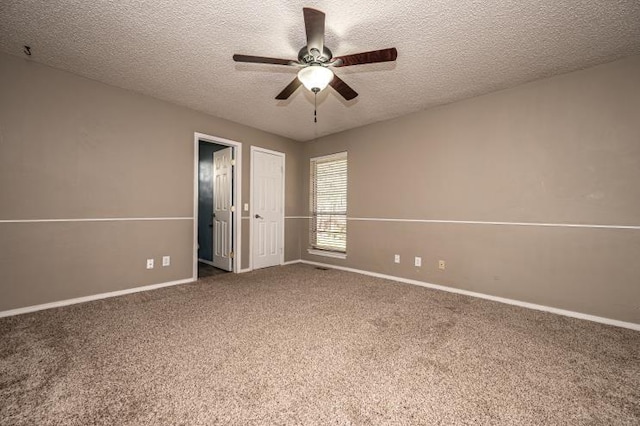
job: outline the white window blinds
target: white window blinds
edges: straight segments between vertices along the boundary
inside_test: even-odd
[[[327,156],[312,158],[310,165],[310,210],[311,214],[310,237],[311,248],[336,252],[346,253],[347,209],[347,152]]]

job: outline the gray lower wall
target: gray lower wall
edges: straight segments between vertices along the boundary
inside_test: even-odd
[[[349,152],[348,216],[352,218],[401,219],[559,224],[583,224],[640,226],[640,56],[540,81],[337,134],[307,143],[302,176],[303,204],[308,205],[308,162],[311,157],[342,151]],[[304,228],[300,232],[303,259],[366,270],[640,324],[640,229],[612,229],[476,224],[367,221],[348,220],[348,257],[341,260],[307,254],[308,238]],[[423,267],[413,267],[413,257],[422,256]],[[437,269],[437,261],[442,259],[448,263],[444,272]],[[401,264],[393,264],[394,254],[401,254]]]
[[[286,215],[300,215],[299,159],[303,150],[300,143],[138,94],[103,84],[17,57],[0,53],[0,311],[192,277],[193,220],[164,220],[152,221],[7,223],[14,220],[193,217],[194,167],[194,131],[243,143],[242,200],[249,203],[250,149],[252,145],[282,152],[286,154]],[[299,259],[299,237],[289,227],[286,240],[295,242],[286,248],[286,260]],[[242,269],[249,266],[248,226],[243,226]],[[171,255],[171,267],[160,267],[162,255]],[[146,270],[145,260],[154,257],[157,265],[153,270]]]
[[[193,224],[192,220],[170,220],[162,221],[72,222],[0,224],[0,270],[2,297],[0,301],[0,310],[23,307],[159,283],[188,279],[192,276]],[[155,268],[150,271],[145,268],[146,258],[155,258]],[[161,267],[162,256],[171,256],[171,266]]]

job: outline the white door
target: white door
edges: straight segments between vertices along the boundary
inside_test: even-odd
[[[230,147],[214,152],[213,157],[213,182],[214,186],[213,213],[213,262],[215,267],[228,271],[232,271],[232,178],[233,174],[232,165],[232,148]]]
[[[252,154],[252,215],[252,256],[254,269],[280,265],[283,257],[283,230],[284,222],[283,199],[284,154],[276,153],[270,153],[253,149]]]

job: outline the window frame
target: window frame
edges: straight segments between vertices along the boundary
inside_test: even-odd
[[[348,153],[344,151],[327,155],[314,157],[310,158],[309,164],[310,168],[309,176],[310,180],[309,187],[309,210],[310,214],[309,233],[309,243],[308,252],[311,254],[343,259],[347,257],[347,220],[348,198]],[[330,163],[336,161],[345,161],[344,181],[340,182],[344,188],[344,194],[336,193],[343,197],[339,202],[340,206],[344,206],[344,210],[326,210],[320,213],[317,208],[318,200],[318,165]],[[337,216],[339,222],[343,220],[343,225],[339,224],[330,224],[325,233],[333,226],[344,227],[344,248],[335,246],[322,245],[317,243],[318,231],[318,223],[317,218],[319,213],[328,216]],[[330,196],[327,192],[324,197]]]

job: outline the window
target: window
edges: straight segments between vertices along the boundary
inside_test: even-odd
[[[310,236],[310,252],[322,251],[318,254],[334,255],[342,258],[346,252],[347,206],[347,152],[327,156],[312,158],[310,164],[310,211],[311,215]]]

